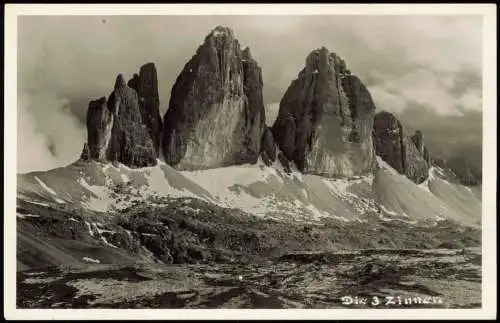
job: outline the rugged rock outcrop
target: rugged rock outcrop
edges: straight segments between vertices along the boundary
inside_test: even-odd
[[[405,163],[405,175],[417,184],[424,182],[429,176],[429,167],[423,156],[420,152],[415,145],[413,141],[409,136],[403,135],[404,165]]]
[[[289,161],[293,161],[301,172],[329,177],[362,175],[371,171],[374,165],[375,155],[372,139],[373,116],[375,107],[370,94],[358,77],[351,75],[343,60],[323,47],[312,52],[307,56],[305,68],[300,72],[297,79],[292,82],[281,101],[278,116],[272,128],[273,135],[279,147]]]
[[[264,131],[262,136],[261,149],[261,157],[266,165],[270,165],[276,160],[277,156],[277,149],[276,144],[271,131],[269,127],[266,127]]]
[[[83,146],[82,152],[80,158],[80,159],[88,161],[89,159],[90,161],[90,151],[88,145],[88,143],[84,143],[84,148]]]
[[[86,154],[91,160],[110,161],[117,161],[129,166],[140,167],[155,165],[157,156],[154,147],[153,141],[146,126],[143,122],[140,110],[137,92],[133,89],[127,86],[121,73],[116,79],[114,90],[107,100],[103,97],[98,100],[90,101],[87,117],[88,145],[82,153],[82,158]],[[88,149],[88,153],[84,152]]]
[[[105,97],[101,97],[100,99],[92,101],[89,104],[86,121],[87,129],[88,152],[89,159],[102,161],[106,159],[108,146],[111,138],[111,134],[114,120],[114,116],[112,111],[108,109],[107,101]]]
[[[284,154],[284,153],[280,151],[277,156],[278,159],[282,165],[284,170],[287,174],[290,174],[292,171],[290,164],[288,160]]]
[[[206,37],[204,43],[197,49],[196,53],[186,65],[178,77],[172,89],[169,108],[164,117],[162,149],[165,161],[176,169],[187,170],[213,168],[248,163],[255,163],[259,157],[262,136],[265,126],[265,114],[262,95],[262,82],[261,69],[252,57],[248,48],[242,51],[231,29],[218,26]]]
[[[139,74],[134,74],[133,78],[128,82],[128,86],[136,90],[138,95],[140,110],[143,122],[148,130],[153,141],[156,154],[159,157],[159,152],[162,129],[162,122],[159,108],[160,104],[158,88],[158,82],[157,71],[154,63],[148,63],[140,67]]]
[[[400,121],[392,114],[385,111],[376,114],[374,118],[373,139],[375,143],[376,154],[401,174],[404,174],[415,183],[419,184],[427,179],[430,165],[430,159],[429,154],[423,142],[423,134],[418,130],[414,135],[410,137],[404,134],[404,131]]]
[[[405,163],[403,147],[403,129],[399,120],[392,114],[383,110],[382,112],[376,114],[374,118],[373,139],[375,143],[376,154],[401,174],[405,173]]]
[[[112,111],[115,116],[108,151],[108,159],[112,161],[116,160],[130,166],[144,167],[156,164],[156,157],[153,141],[142,119],[137,92],[126,85],[123,75],[119,74],[116,80],[114,91],[110,95],[107,103],[108,109]]]
[[[414,134],[411,137],[411,139],[415,145],[417,149],[426,162],[429,167],[430,167],[431,163],[430,156],[427,148],[424,143],[424,140],[422,132],[420,130],[416,130]]]

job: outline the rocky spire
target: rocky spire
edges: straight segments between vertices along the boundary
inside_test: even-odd
[[[414,134],[410,137],[420,154],[424,159],[429,167],[431,166],[431,161],[429,153],[427,148],[424,142],[424,138],[422,133],[420,130],[416,130]]]
[[[405,174],[403,135],[403,129],[399,120],[392,114],[383,110],[382,112],[376,114],[374,118],[373,138],[374,138],[376,153],[379,156],[392,167],[400,173]]]
[[[375,107],[370,94],[361,81],[348,70],[344,61],[334,53],[323,47],[310,53],[306,59],[306,65],[295,80],[291,83],[280,103],[279,114],[272,128],[272,132],[279,147],[287,159],[294,162],[299,170],[305,173],[310,173],[329,177],[344,176],[352,176],[364,174],[372,170],[374,165],[375,157],[371,133],[373,125],[373,116]]]
[[[137,92],[126,84],[125,79],[121,73],[116,78],[113,92],[112,92],[107,101],[105,97],[90,102],[87,114],[87,118],[88,144],[85,144],[82,154],[82,159],[88,160],[111,161],[117,161],[129,166],[136,167],[141,167],[155,165],[157,156],[154,148],[153,141],[142,118],[140,110]]]
[[[102,161],[106,159],[106,154],[108,147],[110,141],[114,118],[113,112],[108,108],[106,98],[102,96],[101,98],[90,102],[88,106],[86,123],[87,127],[88,149],[88,153],[87,155],[89,159]]]
[[[158,79],[155,64],[150,62],[140,67],[139,74],[134,74],[133,78],[128,81],[128,86],[136,90],[138,95],[140,110],[143,122],[148,130],[153,141],[156,154],[159,157],[159,150],[162,127],[162,122],[159,108],[160,104],[158,88]]]
[[[206,37],[204,42],[197,50],[195,54],[186,64],[177,79],[172,89],[168,110],[164,117],[162,149],[165,161],[176,168],[186,170],[212,168],[245,163],[255,163],[260,152],[261,138],[265,125],[265,115],[262,94],[262,72],[256,61],[251,58],[249,49],[242,52],[232,30],[226,27],[218,26]]]
[[[427,179],[430,165],[430,158],[427,150],[423,145],[423,134],[418,130],[412,137],[406,135],[400,122],[393,114],[383,111],[375,115],[374,120],[373,136],[375,144],[376,154],[379,156],[392,167],[400,173],[403,174],[416,183],[419,184]]]

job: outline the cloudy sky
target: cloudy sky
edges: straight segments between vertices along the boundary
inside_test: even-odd
[[[243,47],[250,46],[253,56],[263,69],[264,96],[269,124],[275,118],[282,95],[304,65],[307,54],[316,48],[323,46],[343,57],[352,73],[358,75],[370,90],[379,111],[386,110],[398,114],[408,129],[421,128],[436,154],[451,154],[455,151],[481,150],[482,74],[482,22],[480,16],[107,16],[20,16],[18,23],[18,172],[47,169],[65,165],[77,159],[86,138],[85,118],[89,100],[110,95],[117,73],[122,73],[129,79],[145,62],[155,62],[158,72],[162,115],[166,111],[172,86],[178,74],[211,29],[218,25],[230,26]]]

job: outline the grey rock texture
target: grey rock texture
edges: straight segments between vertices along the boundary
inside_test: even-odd
[[[411,139],[415,145],[420,154],[421,154],[429,167],[430,167],[431,163],[430,155],[426,146],[424,142],[424,138],[422,133],[420,130],[416,130],[414,134],[411,137]]]
[[[113,161],[115,160],[130,166],[141,167],[156,165],[156,154],[153,141],[146,126],[143,122],[140,110],[137,92],[126,85],[123,75],[119,74],[116,80],[114,91],[110,95],[107,103],[107,107],[114,115],[114,120],[107,155],[107,159]]]
[[[288,160],[284,154],[284,153],[280,151],[277,156],[277,158],[280,162],[282,164],[283,168],[287,174],[290,174],[292,172],[290,164]]]
[[[403,129],[399,120],[392,114],[388,112],[383,111],[376,114],[374,118],[373,135],[373,139],[375,143],[376,154],[401,174],[405,174],[405,163],[403,147]]]
[[[162,119],[160,113],[160,104],[158,88],[158,82],[157,71],[154,63],[148,63],[140,67],[139,74],[135,74],[133,78],[128,82],[128,86],[136,90],[138,95],[140,110],[143,122],[147,128],[153,141],[156,155],[159,156],[160,141],[162,133]]]
[[[429,167],[423,156],[421,154],[410,137],[403,135],[403,145],[405,165],[405,175],[417,184],[424,182],[429,176]]]
[[[422,132],[418,131],[412,136],[405,135],[401,122],[392,114],[385,111],[376,114],[374,118],[373,139],[375,143],[376,154],[396,170],[418,184],[426,180],[428,176],[430,165],[430,159],[428,151],[424,144]]]
[[[84,148],[83,146],[82,152],[80,158],[81,160],[85,160],[86,161],[90,160],[90,152],[89,148],[88,143],[84,143]]]
[[[156,165],[157,156],[154,147],[153,141],[147,128],[142,119],[137,92],[133,89],[127,86],[121,73],[116,79],[114,91],[110,95],[107,101],[105,97],[90,102],[87,117],[88,144],[82,153],[82,159],[104,161],[116,161],[132,167],[142,167]]]
[[[269,127],[266,127],[264,131],[262,136],[261,149],[261,156],[264,162],[269,166],[273,162],[276,160],[277,156],[277,149],[276,144],[271,131]]]
[[[169,108],[164,117],[162,149],[165,160],[168,164],[180,170],[189,170],[213,168],[256,162],[260,153],[261,140],[265,125],[265,114],[262,93],[262,82],[261,69],[251,56],[248,48],[242,51],[231,29],[218,26],[206,37],[204,43],[197,49],[196,53],[186,65],[178,77],[172,89]]]
[[[373,118],[375,107],[370,94],[362,82],[347,69],[345,62],[334,53],[330,53],[325,47],[312,52],[307,56],[305,68],[300,72],[297,79],[292,82],[281,101],[278,116],[272,128],[273,135],[280,149],[288,160],[294,162],[299,170],[303,172],[328,177],[347,177],[365,174],[371,171],[374,167],[375,153],[372,137]]]
[[[105,97],[101,97],[100,99],[92,101],[89,104],[86,121],[87,128],[88,148],[89,152],[88,155],[90,159],[102,161],[106,159],[106,154],[111,137],[111,135],[114,119],[113,113],[108,109],[107,102]]]

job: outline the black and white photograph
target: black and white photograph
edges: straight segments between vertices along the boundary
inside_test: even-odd
[[[494,5],[443,5],[425,10],[425,5],[270,5],[44,5],[7,5],[5,81],[5,190],[4,229],[5,311],[45,310],[29,317],[100,318],[84,310],[117,310],[109,317],[132,318],[134,310],[164,310],[150,317],[172,317],[168,310],[186,310],[177,317],[232,318],[216,310],[236,309],[240,318],[252,318],[252,310],[267,310],[259,318],[290,317],[293,310],[308,309],[324,318],[359,314],[366,309],[373,316],[410,317],[394,310],[417,310],[416,318],[434,310],[472,310],[476,318],[496,314],[496,12]]]

